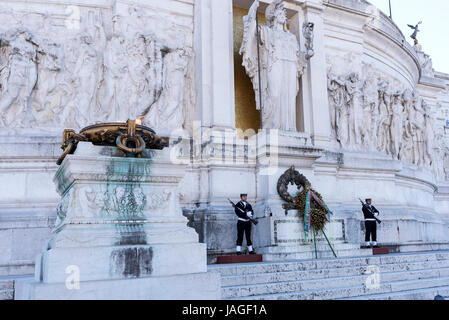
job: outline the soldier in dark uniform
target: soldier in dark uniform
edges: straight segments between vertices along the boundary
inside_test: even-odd
[[[243,241],[243,237],[245,233],[249,255],[250,254],[256,254],[252,246],[251,235],[251,223],[249,219],[250,218],[254,217],[252,206],[247,202],[247,194],[240,194],[241,201],[236,204],[235,208],[235,212],[238,217],[237,228],[237,241],[236,246],[237,244],[236,251],[238,256],[242,254],[241,250]]]
[[[366,199],[366,205],[363,206],[362,210],[364,215],[365,221],[365,247],[370,247],[371,244],[374,247],[378,247],[377,242],[377,222],[375,218],[377,218],[379,214],[379,211],[373,206],[372,205],[372,200],[370,199]],[[370,240],[372,241],[370,244]]]

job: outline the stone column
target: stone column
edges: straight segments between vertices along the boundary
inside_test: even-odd
[[[327,85],[327,74],[324,38],[323,17],[323,5],[317,0],[305,1],[302,5],[304,12],[304,21],[310,22],[314,23],[314,47],[315,55],[310,59],[305,73],[302,78],[302,85],[305,131],[310,133],[315,146],[324,147],[329,146],[331,133],[329,107]],[[298,26],[302,29],[302,21]]]
[[[54,179],[62,199],[57,209],[58,218],[48,245],[36,261],[35,278],[33,282],[17,282],[16,299],[220,299],[220,280],[218,275],[207,272],[206,255],[206,245],[198,243],[198,236],[194,229],[187,227],[187,219],[181,214],[178,185],[184,175],[182,166],[167,166],[169,153],[168,148],[150,159],[125,158],[114,156],[116,148],[94,146],[89,143],[80,143],[75,154],[67,157],[58,170]]]
[[[195,4],[195,47],[197,63],[197,75],[199,112],[198,116],[202,122],[202,126],[208,128],[220,129],[227,128],[235,129],[235,114],[233,64],[233,45],[232,0],[197,0]]]

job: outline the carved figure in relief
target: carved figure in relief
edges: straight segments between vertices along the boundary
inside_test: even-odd
[[[414,101],[412,91],[407,89],[404,92],[402,96],[404,108],[404,120],[403,141],[401,151],[401,159],[409,162],[414,164],[414,135],[413,128],[414,130],[413,120],[415,116],[415,110],[413,105]]]
[[[347,101],[350,108],[349,117],[349,146],[352,148],[356,148],[362,144],[363,139],[367,134],[366,128],[363,127],[364,122],[363,117],[363,97],[362,92],[364,85],[364,81],[359,79],[359,75],[356,73],[351,73],[347,78],[345,85],[347,93]]]
[[[432,166],[435,160],[434,149],[434,122],[435,122],[434,115],[431,108],[424,99],[422,104],[425,114],[424,113],[425,118],[424,141],[426,142],[425,145],[424,161],[427,166]]]
[[[425,124],[424,111],[421,107],[421,104],[415,96],[413,101],[414,111],[414,118],[410,120],[412,125],[414,153],[413,155],[414,163],[419,166],[424,166],[424,154],[425,150],[424,141],[424,136]]]
[[[391,145],[392,149],[391,151],[394,159],[400,159],[400,155],[402,144],[404,124],[404,110],[403,106],[401,102],[401,94],[396,92],[393,96],[392,111],[392,117],[390,131],[391,136],[392,140],[392,144]]]
[[[185,117],[184,91],[187,69],[188,58],[190,54],[188,51],[179,48],[167,53],[164,58],[163,83],[161,98],[157,106],[157,115],[149,116],[150,120],[157,119],[158,123],[157,127],[162,132],[169,133],[169,131],[183,126]]]
[[[62,101],[59,100],[58,79],[58,75],[63,67],[63,54],[61,45],[52,41],[44,40],[42,44],[42,49],[38,51],[40,55],[39,74],[36,88],[33,100],[31,104],[31,112],[33,117],[32,121],[36,124],[42,124],[54,122],[60,107],[58,104]]]
[[[343,144],[348,142],[348,136],[349,114],[347,109],[346,100],[346,95],[344,87],[344,81],[340,79],[334,74],[329,70],[328,80],[328,84],[330,107],[330,117],[332,130],[336,140]]]
[[[37,53],[39,45],[33,38],[31,33],[26,28],[17,28],[0,35],[0,45],[1,53],[7,57],[0,60],[0,77],[2,81],[0,100],[0,126],[4,126],[12,124],[16,120],[24,120],[29,107],[31,95],[36,85],[38,72],[37,67],[38,58]],[[18,103],[16,108],[11,108],[17,101]]]
[[[382,77],[381,73],[369,68],[363,69],[366,76],[362,80],[356,72],[350,73],[346,76],[337,76],[331,66],[328,70],[328,92],[331,126],[335,140],[345,149],[354,149],[370,151],[378,151],[390,155],[395,159],[421,167],[432,168],[436,176],[440,179],[445,175],[445,159],[449,160],[449,152],[444,132],[441,132],[442,127],[437,127],[436,116],[426,101],[422,99],[416,90],[397,88],[399,84],[393,83],[394,79]],[[441,103],[437,103],[441,118],[447,118]],[[436,137],[434,131],[439,131]]]
[[[107,43],[104,55],[104,69],[105,91],[105,95],[103,99],[103,110],[106,112],[105,115],[108,120],[115,121],[124,121],[128,118],[127,114],[128,104],[126,91],[127,89],[125,78],[129,71],[128,59],[125,50],[125,40],[122,34],[118,32],[114,32],[111,38]]]
[[[390,118],[391,110],[390,112],[391,102],[391,93],[388,89],[389,83],[388,81],[382,81],[378,84],[379,90],[379,118],[377,138],[377,150],[386,153],[390,153],[389,145],[391,140],[390,136],[391,116]]]

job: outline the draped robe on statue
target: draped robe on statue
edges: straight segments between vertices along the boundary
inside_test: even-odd
[[[303,73],[306,66],[306,61],[305,54],[300,51],[299,44],[296,36],[288,31],[276,29],[275,27],[259,26],[259,34],[260,38],[259,47],[259,55],[257,45],[257,26],[254,12],[250,9],[249,15],[244,18],[245,29],[244,32],[244,37],[240,51],[243,56],[243,65],[252,81],[255,94],[257,110],[261,110],[262,114],[262,128],[273,129],[278,129],[286,131],[296,131],[296,99],[299,89],[299,78]],[[259,80],[259,57],[260,56],[260,84],[262,103],[260,103]]]

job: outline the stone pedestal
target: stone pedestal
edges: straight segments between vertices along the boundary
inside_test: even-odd
[[[289,211],[287,215],[282,206],[285,202],[280,197],[277,190],[278,179],[284,172],[292,166],[296,168],[313,183],[315,177],[313,165],[324,154],[321,148],[312,146],[310,137],[306,133],[280,131],[275,133],[277,139],[267,139],[266,146],[262,146],[259,150],[267,150],[267,153],[261,152],[257,155],[257,166],[258,176],[256,212],[265,212],[265,217],[259,219],[259,224],[254,231],[254,241],[257,252],[264,255],[264,261],[276,261],[298,259],[310,259],[315,258],[315,251],[313,243],[304,244],[304,222],[297,211]],[[332,217],[331,222],[326,226],[325,231],[333,246],[338,256],[363,255],[357,243],[352,244],[348,243],[345,227],[347,221],[339,217]],[[332,257],[333,254],[323,234],[319,233],[317,237],[317,245],[318,257]],[[294,194],[299,190],[292,190],[290,194]],[[309,236],[312,240],[313,235],[310,231]]]
[[[192,228],[187,227],[187,220],[180,209],[178,184],[183,176],[182,169],[169,165],[168,150],[162,151],[163,156],[158,155],[157,161],[149,152],[144,159],[115,157],[116,148],[96,147],[86,143],[80,143],[75,154],[67,157],[57,172],[54,179],[62,199],[57,210],[58,217],[55,228],[46,248],[37,259],[34,282],[17,282],[16,299],[220,299],[220,280],[216,274],[207,273],[206,245],[198,243],[198,236]]]

